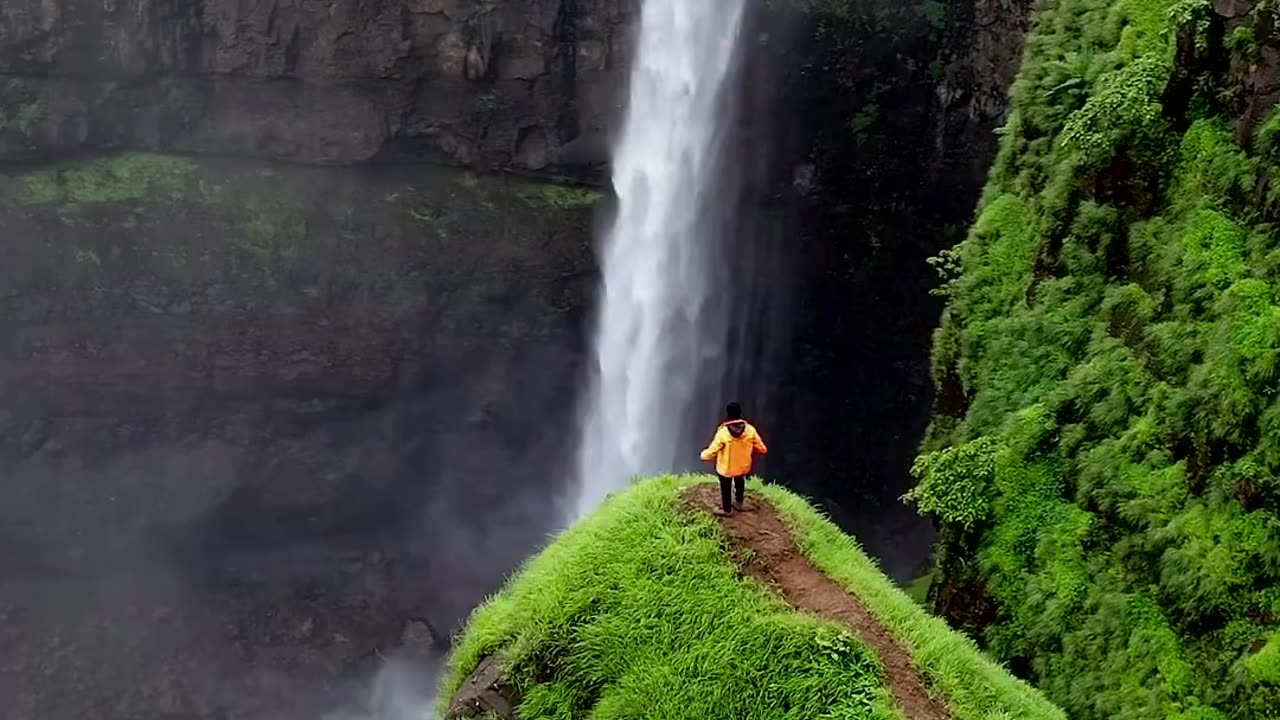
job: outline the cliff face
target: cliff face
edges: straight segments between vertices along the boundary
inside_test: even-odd
[[[1028,0],[975,0],[961,3],[948,3],[938,60],[942,65],[941,80],[935,85],[939,111],[933,119],[935,138],[932,180],[940,196],[948,197],[948,208],[958,215],[972,213],[974,189],[984,183],[996,153],[998,137],[994,131],[1003,124],[1008,110],[1008,94],[1022,59],[1025,36],[1031,21],[1032,2]],[[938,73],[936,65],[930,73]]]
[[[5,85],[0,110],[0,159],[31,158],[116,147],[266,158],[312,163],[349,163],[392,157],[464,165],[542,170],[563,164],[577,168],[604,161],[602,134],[624,88],[618,72],[628,57],[628,30],[635,3],[630,0],[426,0],[329,3],[306,0],[163,2],[144,0],[14,0],[0,9],[0,61]]]
[[[937,281],[926,260],[962,237],[994,154],[995,130],[1004,119],[1006,91],[1018,65],[1030,2],[920,3],[848,3],[832,0],[819,5],[839,9],[811,16],[805,35],[814,41],[794,46],[777,64],[785,69],[780,101],[792,108],[794,175],[790,178],[798,217],[788,241],[796,257],[795,338],[782,369],[783,395],[773,431],[777,451],[767,460],[769,470],[817,499],[902,581],[922,571],[933,528],[898,500],[910,484],[909,469],[928,421],[932,400],[928,348],[943,302],[930,294]]]
[[[444,630],[546,530],[536,519],[553,515],[548,496],[570,439],[537,427],[570,427],[593,260],[588,242],[591,195],[580,190],[425,170],[365,172],[128,155],[0,178],[0,230],[8,246],[0,280],[2,352],[0,431],[0,557],[7,581],[0,617],[6,639],[0,689],[16,718],[87,717],[140,676],[174,677],[175,713],[195,698],[225,712],[295,707],[319,679],[396,644],[407,621],[423,616]],[[118,717],[144,717],[161,698],[134,688]],[[122,659],[114,681],[92,647],[136,648]],[[228,683],[213,696],[179,678],[223,672]],[[283,673],[270,687],[254,688],[261,673]],[[256,658],[249,672],[237,652]]]
[[[392,650],[430,659],[451,626],[544,536],[567,463],[593,281],[592,226],[597,194],[579,187],[522,181],[492,170],[598,179],[608,110],[625,91],[626,4],[574,2],[425,2],[415,3],[286,3],[15,2],[0,7],[0,159],[0,229],[7,251],[0,272],[0,570],[7,586],[0,601],[0,693],[12,718],[317,717],[355,696],[344,683],[361,680]]]

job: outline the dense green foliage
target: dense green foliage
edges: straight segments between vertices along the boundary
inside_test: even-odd
[[[965,241],[939,259],[948,305],[935,339],[934,366],[940,399],[911,498],[944,521],[939,555],[943,586],[980,588],[995,612],[976,621],[996,657],[1024,670],[1075,718],[1280,718],[1276,629],[1280,622],[1280,245],[1277,241],[1280,115],[1273,113],[1240,143],[1234,130],[1236,80],[1204,59],[1235,52],[1239,70],[1256,51],[1249,17],[1232,29],[1203,0],[1057,0],[1042,7],[1013,95],[1013,107],[976,223]]]
[[[448,700],[485,655],[501,651],[508,675],[521,692],[524,718],[901,718],[884,684],[884,672],[875,654],[845,628],[797,613],[758,583],[741,579],[719,528],[711,515],[681,511],[681,491],[701,478],[666,478],[645,482],[609,499],[595,515],[579,523],[527,564],[499,595],[478,608],[455,650],[442,696]],[[774,487],[765,490],[787,520],[807,554],[836,580],[858,589],[869,606],[910,644],[934,685],[946,694],[960,720],[1058,720],[1063,715],[1032,690],[980,656],[973,644],[930,616],[886,578],[849,538],[798,498]]]
[[[921,482],[906,498],[917,503],[922,511],[938,515],[946,522],[969,529],[988,517],[991,508],[994,476],[994,444],[991,438],[983,437],[971,442],[947,448],[918,458],[912,469]]]

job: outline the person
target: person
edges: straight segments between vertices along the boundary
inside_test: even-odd
[[[718,428],[711,443],[701,454],[702,461],[715,461],[720,483],[723,514],[730,514],[735,507],[741,511],[744,499],[746,477],[751,473],[754,454],[765,455],[768,451],[757,429],[743,418],[741,406],[735,401],[726,406],[726,419]],[[734,494],[734,504],[730,505],[730,487],[732,483]]]

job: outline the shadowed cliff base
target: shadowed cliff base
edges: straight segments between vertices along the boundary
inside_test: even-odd
[[[580,189],[431,168],[311,168],[240,160],[125,154],[0,175],[0,227],[11,259],[0,270],[0,330],[5,338],[0,385],[0,557],[7,586],[1,604],[0,694],[17,720],[82,717],[114,707],[122,718],[169,712],[195,717],[313,717],[378,668],[382,658],[406,643],[435,654],[468,609],[545,538],[567,442],[563,435],[531,432],[523,408],[538,407],[544,424],[568,426],[582,343],[581,316],[593,275],[589,243],[594,194]],[[435,629],[432,641],[405,640],[420,619]]]

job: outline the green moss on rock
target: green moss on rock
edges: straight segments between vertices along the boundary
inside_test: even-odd
[[[45,118],[45,111],[42,105],[37,102],[31,102],[23,105],[19,108],[15,118],[17,126],[24,135],[30,135],[38,128]]]
[[[602,197],[598,192],[590,188],[576,186],[556,184],[542,184],[530,186],[521,192],[522,196],[535,205],[559,209],[576,209],[594,206]]]
[[[60,203],[97,204],[155,199],[180,195],[196,166],[189,158],[145,153],[135,153],[114,156],[70,164],[59,168],[35,172],[22,177],[23,194],[22,199],[29,204],[44,205]]]

